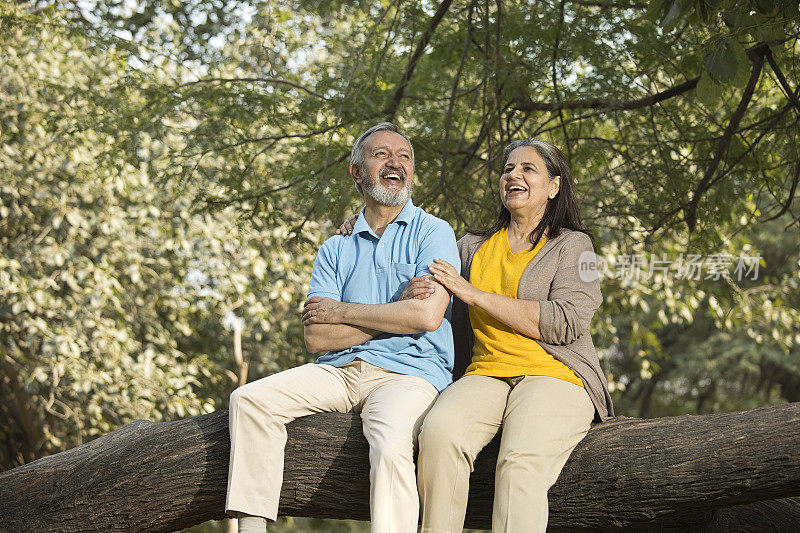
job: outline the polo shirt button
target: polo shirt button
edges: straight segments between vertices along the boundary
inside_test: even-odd
[[[384,247],[384,243],[380,243],[379,245],[382,249]]]

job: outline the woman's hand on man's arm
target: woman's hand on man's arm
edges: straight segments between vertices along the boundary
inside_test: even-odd
[[[478,307],[482,309],[495,319],[508,325],[521,334],[536,339],[541,339],[541,333],[539,328],[540,306],[538,301],[521,300],[483,291],[475,287],[459,274],[452,265],[445,261],[436,258],[435,263],[428,266],[434,278],[456,296],[468,305]]]
[[[435,258],[434,263],[427,265],[435,280],[441,284],[452,294],[460,299],[468,305],[476,305],[477,300],[484,292],[478,289],[458,273],[458,271],[451,264],[444,260]]]

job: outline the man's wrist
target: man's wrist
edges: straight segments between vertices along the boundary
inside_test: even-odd
[[[339,322],[346,324],[357,325],[352,322],[355,317],[355,305],[351,303],[345,302],[340,302]]]

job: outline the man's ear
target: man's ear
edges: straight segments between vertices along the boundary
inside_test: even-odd
[[[352,164],[349,168],[350,173],[356,183],[357,182],[360,186],[362,181],[360,173],[360,166],[356,164]]]

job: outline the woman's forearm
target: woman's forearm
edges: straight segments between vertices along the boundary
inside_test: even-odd
[[[541,334],[539,326],[540,310],[540,303],[535,300],[522,300],[483,291],[476,291],[470,302],[464,302],[469,305],[473,305],[480,308],[486,312],[493,318],[509,326],[523,335],[536,339],[541,339]]]

